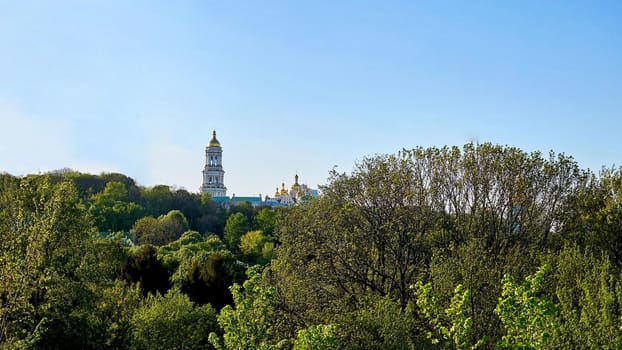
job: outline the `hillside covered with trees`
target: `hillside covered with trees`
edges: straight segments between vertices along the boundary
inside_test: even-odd
[[[468,144],[463,147],[421,148],[365,158],[349,173],[332,172],[320,196],[289,208],[253,207],[247,203],[229,207],[218,206],[210,197],[162,185],[148,188],[121,174],[94,175],[68,171],[20,177],[0,174],[0,349],[617,349],[622,348],[622,170],[605,168],[597,174],[581,168],[572,158],[563,154],[528,153],[516,148],[489,144]]]

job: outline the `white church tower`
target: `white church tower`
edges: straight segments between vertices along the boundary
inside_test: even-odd
[[[226,188],[224,184],[224,171],[222,165],[222,149],[220,144],[216,137],[216,133],[214,129],[212,138],[206,148],[206,161],[205,166],[202,172],[203,174],[203,183],[201,187],[201,193],[208,193],[213,197],[226,197]]]

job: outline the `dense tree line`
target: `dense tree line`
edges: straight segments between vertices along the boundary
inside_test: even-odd
[[[22,177],[0,174],[0,349],[141,349],[164,348],[202,349],[211,347],[207,340],[210,332],[222,333],[216,318],[218,311],[233,302],[230,286],[244,281],[246,267],[250,263],[267,263],[272,253],[272,235],[278,212],[270,208],[255,208],[246,202],[230,208],[216,205],[208,195],[192,194],[184,190],[172,190],[168,186],[140,187],[132,179],[120,174],[93,175],[65,171]],[[223,240],[224,232],[236,231],[233,224],[227,225],[227,218],[244,212],[247,225],[243,228],[253,233],[242,249],[238,244],[248,232],[241,232],[233,246]]]
[[[580,168],[570,157],[560,154],[527,153],[512,147],[470,144],[463,147],[404,150],[396,155],[377,156],[365,159],[349,174],[333,171],[320,199],[292,209],[284,219],[276,235],[281,244],[266,276],[275,289],[275,307],[288,321],[275,324],[274,333],[281,337],[290,339],[297,330],[316,324],[335,324],[345,348],[616,348],[622,347],[620,264],[622,174],[617,170],[605,170],[598,176]],[[525,329],[546,334],[538,341],[512,339],[513,326],[522,330],[531,322],[541,322],[533,315],[522,315],[525,301],[502,302],[507,293],[503,288],[517,283],[539,270],[541,266],[547,266],[538,290],[529,291],[552,305],[541,312],[550,316],[550,329]],[[510,323],[512,317],[526,318],[518,323]]]
[[[145,189],[123,174],[88,175],[66,170],[38,176],[0,175],[0,349],[525,349],[617,349],[622,347],[622,170],[604,168],[598,175],[580,168],[572,158],[562,154],[527,153],[519,149],[488,144],[468,144],[463,147],[421,148],[365,158],[349,173],[331,172],[321,196],[290,208],[253,208],[249,203],[228,207],[219,206],[208,197],[162,185]]]

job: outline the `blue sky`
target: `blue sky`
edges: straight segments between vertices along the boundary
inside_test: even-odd
[[[461,145],[469,141],[490,142],[546,152],[551,149],[574,156],[582,167],[594,169],[622,163],[622,1],[104,1],[0,1],[0,170],[17,175],[68,167],[87,172],[123,172],[145,186],[164,183],[198,192],[204,160],[204,148],[215,128],[224,150],[225,182],[231,195],[271,194],[280,182],[290,185],[295,172],[312,187],[324,183],[332,166],[347,172],[363,157],[418,146]]]

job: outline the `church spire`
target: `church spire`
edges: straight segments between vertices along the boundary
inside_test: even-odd
[[[295,181],[291,188],[292,190],[297,192],[300,191],[300,186],[298,182],[299,177],[298,176],[297,172],[295,175]]]
[[[224,184],[224,171],[222,165],[222,149],[220,143],[216,137],[216,131],[213,129],[212,137],[208,145],[205,150],[206,160],[205,166],[203,170],[203,183],[201,187],[201,192],[203,193],[207,192],[213,197],[226,197],[226,188]]]

